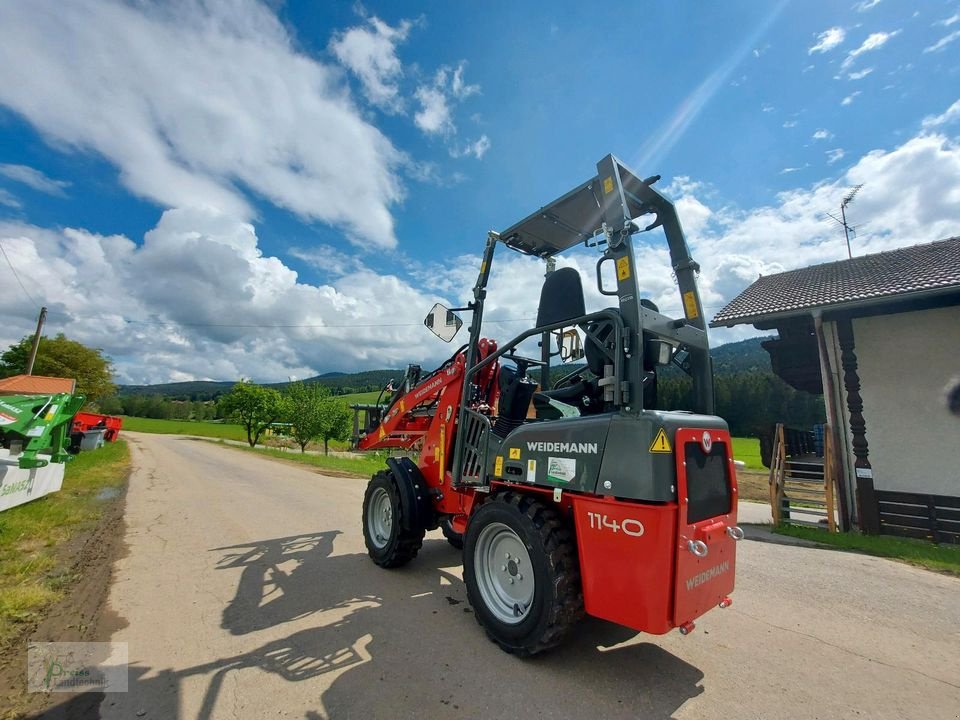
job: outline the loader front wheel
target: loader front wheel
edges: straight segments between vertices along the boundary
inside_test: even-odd
[[[380,471],[373,476],[366,489],[363,505],[363,525],[365,545],[372,560],[378,565],[385,568],[395,568],[406,564],[417,555],[421,547],[425,532],[423,527],[405,528],[404,511],[395,479],[389,471]]]
[[[583,614],[583,601],[575,538],[561,516],[554,508],[532,497],[516,493],[506,493],[494,497],[475,512],[466,530],[464,553],[464,578],[469,599],[478,621],[491,639],[507,652],[521,656],[530,656],[556,646]]]

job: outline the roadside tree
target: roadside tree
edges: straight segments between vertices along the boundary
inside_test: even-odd
[[[352,412],[346,402],[336,397],[329,397],[321,400],[320,413],[322,420],[319,435],[324,441],[324,454],[328,455],[328,445],[330,440],[344,441],[350,437]]]
[[[69,339],[61,333],[52,338],[41,337],[33,370],[34,375],[69,378],[76,379],[76,394],[85,396],[88,404],[97,404],[101,399],[116,394],[116,387],[112,382],[112,368],[110,359],[104,355],[100,349],[89,348],[78,342]],[[25,373],[33,338],[29,336],[10,347],[0,355],[0,378]]]
[[[325,387],[316,383],[307,384],[301,381],[290,383],[286,390],[287,401],[288,419],[291,424],[290,434],[301,448],[302,454],[311,440],[320,437],[326,425],[326,414],[324,410],[324,403],[329,395],[329,390]]]
[[[224,416],[236,420],[245,428],[249,445],[255,447],[264,431],[273,423],[282,419],[286,411],[286,403],[283,397],[275,390],[257,385],[247,381],[241,381],[234,385],[230,392],[220,398],[220,408]]]

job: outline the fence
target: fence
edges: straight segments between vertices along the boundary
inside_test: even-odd
[[[960,544],[960,497],[891,491],[875,490],[871,479],[859,479],[858,486],[862,530],[869,534],[882,534],[929,540],[938,543],[949,543]]]

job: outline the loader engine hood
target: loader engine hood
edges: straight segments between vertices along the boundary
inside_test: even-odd
[[[504,440],[497,455],[491,454],[491,474],[504,480],[556,487],[581,492],[649,502],[668,502],[677,500],[676,431],[681,428],[727,431],[727,424],[719,417],[681,412],[643,411],[636,414],[615,414],[569,418],[542,423],[530,423],[517,428]],[[718,446],[717,453],[725,450]]]

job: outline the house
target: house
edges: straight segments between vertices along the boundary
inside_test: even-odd
[[[731,327],[748,323],[763,331],[777,330],[777,338],[764,343],[775,373],[794,388],[824,395],[828,421],[838,453],[838,486],[845,519],[868,531],[960,542],[960,422],[946,409],[945,389],[960,372],[960,236],[949,239],[761,277],[716,314],[710,327]]]
[[[74,379],[21,374],[6,378],[0,379],[0,395],[28,395],[32,394],[49,395],[61,393],[71,393],[75,391],[76,383]]]

